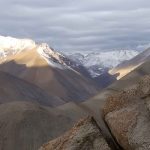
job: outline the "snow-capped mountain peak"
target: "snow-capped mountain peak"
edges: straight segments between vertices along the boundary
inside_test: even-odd
[[[7,56],[14,55],[15,55],[25,50],[32,50],[32,49],[36,50],[41,57],[45,59],[50,66],[59,68],[60,69],[68,69],[77,70],[81,67],[82,69],[79,70],[84,70],[84,67],[90,73],[92,77],[96,77],[100,75],[105,71],[109,69],[111,69],[124,61],[128,60],[132,58],[138,54],[140,52],[133,50],[118,50],[112,51],[96,52],[92,52],[87,54],[77,53],[73,53],[72,55],[62,54],[49,47],[49,45],[45,43],[40,44],[36,44],[33,40],[27,39],[16,39],[18,38],[0,36],[0,58],[5,58],[4,61],[7,60]]]
[[[68,57],[56,51],[52,48],[51,49],[47,43],[38,44],[32,40],[28,39],[19,39],[11,37],[8,37],[0,36],[0,58],[4,60],[2,61],[6,61],[7,60],[7,56],[10,56],[15,55],[25,50],[27,50],[29,51],[34,49],[40,55],[50,66],[59,68],[60,69],[72,69],[76,67],[78,63],[76,63],[68,58]]]
[[[29,39],[19,39],[11,37],[8,37],[0,36],[0,57],[7,57],[9,55],[15,54],[22,51],[26,49],[32,49],[36,47],[36,45],[34,41]]]
[[[48,44],[44,43],[43,43],[39,45],[38,46],[37,51],[48,63],[49,64],[55,67],[57,67],[61,69],[64,67],[67,67],[67,65],[65,61],[64,62],[65,58],[62,54],[61,54],[56,51],[55,51],[51,48],[50,48]]]
[[[9,49],[13,50],[12,49],[18,50],[22,50],[23,49],[35,47],[35,42],[33,40],[29,39],[20,39],[9,37],[0,36],[0,49],[5,49],[5,50]]]

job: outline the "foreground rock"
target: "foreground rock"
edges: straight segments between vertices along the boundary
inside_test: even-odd
[[[100,132],[100,130],[97,124],[93,118],[89,117],[87,118],[82,120],[75,125],[72,129],[62,136],[54,140],[49,142],[49,143],[43,145],[39,150],[110,150],[110,149],[108,145]]]
[[[120,145],[126,150],[146,150],[150,149],[150,97],[150,76],[145,76],[134,89],[131,89],[127,91],[123,91],[120,93],[113,96],[109,97],[105,105],[104,110],[104,116],[105,120],[109,127],[112,133]]]

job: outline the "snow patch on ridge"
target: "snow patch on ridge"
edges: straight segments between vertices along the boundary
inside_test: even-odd
[[[59,58],[60,53],[58,56],[58,53],[53,51],[53,50],[49,48],[49,47],[46,43],[42,43],[42,44],[38,46],[37,51],[47,62],[50,66],[55,67],[61,69],[65,69],[65,67],[61,64],[61,60]],[[54,62],[55,59],[56,62]]]
[[[48,44],[44,43],[42,43],[42,44],[38,46],[37,51],[41,56],[42,57],[46,60],[49,65],[55,68],[64,69],[62,70],[67,69],[69,69],[79,74],[80,74],[75,68],[79,66],[79,64],[71,60],[66,56],[56,51],[55,51],[51,48],[50,48]]]

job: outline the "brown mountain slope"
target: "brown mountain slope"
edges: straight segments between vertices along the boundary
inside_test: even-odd
[[[145,62],[150,59],[150,48],[147,49],[132,59],[128,61],[126,61],[120,64],[116,67],[109,71],[109,73],[113,75],[115,74],[119,74],[117,78],[118,79],[122,78],[124,76],[139,66]]]
[[[41,56],[38,53],[36,49],[35,49],[28,51],[24,51],[12,56],[7,57],[7,60],[1,60],[0,70],[7,72],[15,76],[25,80],[31,83],[36,85],[47,92],[48,94],[59,97],[65,101],[76,100],[74,101],[79,101],[84,100],[95,93],[97,92],[95,83],[88,78],[84,77],[80,74],[77,72],[70,69],[64,68],[66,69],[61,69],[50,66],[46,60]]]
[[[3,103],[15,101],[25,101],[38,103],[42,105],[52,106],[56,106],[61,103],[61,104],[65,104],[64,103],[60,98],[48,95],[45,91],[34,85],[16,77],[7,73],[0,71],[0,103]]]
[[[53,138],[58,136],[66,131],[67,128],[68,130],[72,121],[71,118],[65,116],[62,111],[54,110],[55,109],[50,109],[47,107],[42,106],[38,104],[34,104],[29,102],[12,102],[10,103],[1,104],[0,107],[0,149],[3,150],[36,150],[43,144]]]

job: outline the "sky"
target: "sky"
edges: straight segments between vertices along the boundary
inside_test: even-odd
[[[135,49],[142,50],[150,45],[150,0],[73,0],[7,0],[0,0],[0,35],[7,36],[12,36],[18,38],[30,38],[38,42],[45,42],[55,49],[62,51],[101,51],[123,49]]]

